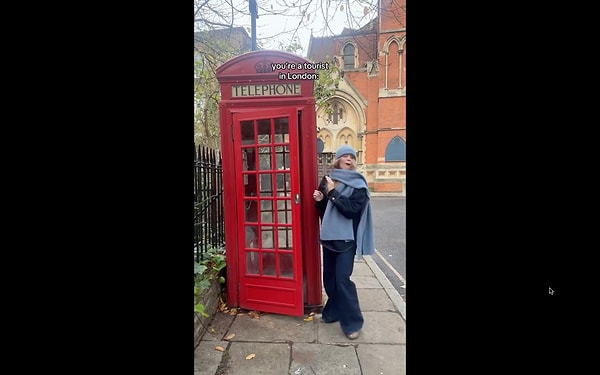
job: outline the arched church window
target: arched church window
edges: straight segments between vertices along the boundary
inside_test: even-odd
[[[355,46],[351,43],[347,43],[343,48],[343,53],[344,69],[354,69],[355,67]]]
[[[328,120],[329,122],[334,124],[338,124],[339,121],[343,119],[344,115],[344,109],[342,105],[337,102],[333,102],[332,107],[331,105],[331,110],[328,115]]]
[[[385,155],[385,162],[400,161],[406,161],[406,147],[405,142],[400,136],[396,136],[390,140],[386,148]]]

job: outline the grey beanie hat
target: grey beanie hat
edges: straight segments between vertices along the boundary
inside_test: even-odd
[[[335,155],[336,159],[338,159],[342,156],[348,154],[352,155],[356,160],[356,154],[354,150],[351,146],[345,144],[338,148]]]

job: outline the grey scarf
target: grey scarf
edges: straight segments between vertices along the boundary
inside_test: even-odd
[[[374,253],[374,239],[370,200],[366,204],[362,211],[357,230],[357,239],[354,238],[352,219],[347,218],[339,212],[333,203],[329,199],[322,222],[320,236],[321,240],[356,240],[357,250],[357,256],[359,259],[364,255],[370,255]],[[342,196],[350,197],[354,189],[366,189],[368,198],[369,194],[366,180],[362,174],[353,170],[333,169],[330,173],[330,177],[334,180],[338,181],[338,185],[335,190],[339,192]]]

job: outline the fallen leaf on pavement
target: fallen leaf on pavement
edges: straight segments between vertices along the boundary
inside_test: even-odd
[[[254,354],[250,354],[245,357],[246,360],[250,360],[254,358],[255,358],[256,355]]]
[[[215,349],[216,350],[223,352],[224,352],[225,349],[224,348],[220,346],[216,346]]]
[[[225,340],[228,341],[232,339],[235,335],[236,334],[232,333],[225,337]]]

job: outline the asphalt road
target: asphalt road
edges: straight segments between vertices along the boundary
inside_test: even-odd
[[[406,197],[371,197],[371,204],[373,219],[376,251],[372,258],[383,272],[404,300],[406,302]]]

